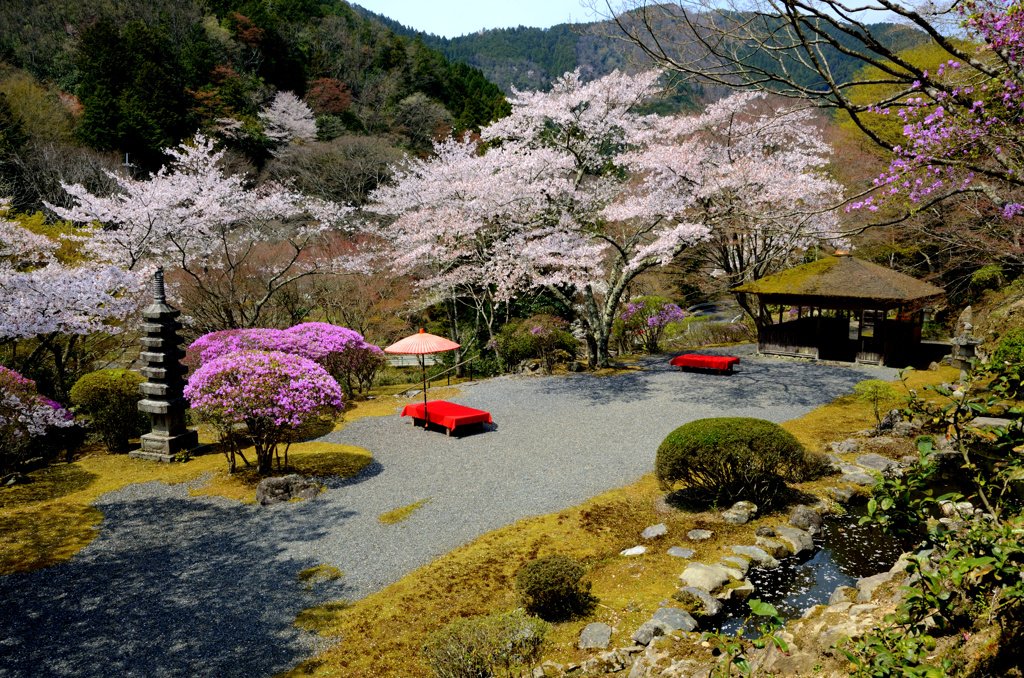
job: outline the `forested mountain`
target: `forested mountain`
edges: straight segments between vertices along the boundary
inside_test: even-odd
[[[468,64],[480,69],[488,79],[510,92],[512,87],[522,90],[545,89],[553,78],[579,67],[586,79],[601,77],[615,69],[626,70],[644,62],[641,55],[627,52],[626,43],[607,37],[618,29],[606,22],[595,22],[572,25],[560,24],[546,29],[525,27],[486,30],[450,39],[422,33],[354,4],[356,11],[387,26],[396,34],[419,38],[427,45],[444,53],[450,60]],[[878,24],[868,27],[890,47],[898,51],[906,49],[927,39],[920,31],[900,25]],[[846,58],[836,50],[829,50],[829,62],[837,66],[836,77],[845,78],[861,67],[863,63],[853,58]],[[795,64],[788,64],[794,71],[800,74],[804,84],[816,84],[815,74]],[[836,39],[845,46],[854,40],[849,36],[835,30]],[[752,58],[766,60],[765,55],[754,54]]]
[[[449,130],[477,129],[509,110],[502,91],[473,66],[449,61],[441,52],[355,12],[344,0],[281,0],[270,4],[256,0],[4,0],[0,5],[0,168],[3,178],[0,195],[13,194],[18,202],[34,205],[32,169],[41,162],[25,145],[56,144],[109,153],[128,153],[134,165],[152,170],[164,160],[159,151],[197,132],[215,134],[260,168],[281,150],[268,123],[271,117],[316,115],[316,136],[322,143],[353,134],[385,139],[388,145],[418,152],[428,151],[432,138]],[[285,91],[295,95],[291,110],[274,96]]]

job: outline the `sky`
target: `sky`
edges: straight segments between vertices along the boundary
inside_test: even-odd
[[[593,17],[591,10],[582,7],[579,0],[355,0],[355,4],[388,17],[417,30],[451,38],[485,29],[520,26],[547,27],[562,23],[592,21]]]

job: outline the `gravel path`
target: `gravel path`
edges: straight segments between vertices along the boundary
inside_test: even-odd
[[[328,600],[360,599],[480,534],[528,516],[565,509],[609,489],[628,484],[652,469],[656,447],[671,430],[688,421],[709,416],[752,416],[779,422],[798,416],[847,392],[863,378],[895,378],[893,369],[837,367],[750,357],[750,347],[739,347],[744,360],[733,376],[677,372],[664,355],[643,361],[649,370],[609,377],[500,378],[469,386],[458,402],[490,411],[496,423],[481,433],[452,438],[411,426],[397,417],[363,418],[324,439],[364,447],[373,453],[375,461],[354,478],[329,482],[330,489],[312,501],[264,508],[219,498],[189,496],[187,485],[136,484],[101,497],[97,504],[105,516],[99,536],[70,562],[29,574],[0,577],[0,677],[266,676],[289,668],[318,650],[314,637],[291,626],[298,611]],[[307,592],[296,578],[301,570],[326,563],[341,569],[347,576]],[[432,500],[405,522],[390,527],[378,523],[377,515],[422,499]]]

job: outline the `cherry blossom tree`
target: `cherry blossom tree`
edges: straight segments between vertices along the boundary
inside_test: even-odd
[[[339,227],[350,208],[320,200],[310,199],[273,183],[250,189],[240,175],[226,174],[219,166],[224,151],[216,151],[212,140],[198,134],[192,143],[164,151],[172,158],[169,164],[143,181],[109,173],[119,190],[111,195],[98,196],[77,184],[64,187],[75,203],[70,209],[46,204],[58,216],[75,222],[96,224],[82,246],[87,252],[129,271],[159,263],[170,271],[179,270],[210,307],[203,316],[208,330],[257,326],[275,296],[296,280],[315,275],[360,269],[359,256],[322,256],[318,250],[328,232]]]
[[[587,4],[607,17],[614,29],[609,33],[681,78],[717,87],[743,87],[787,97],[815,107],[836,109],[848,116],[871,144],[894,155],[893,164],[863,196],[852,196],[853,207],[874,210],[882,201],[899,208],[895,216],[880,212],[875,225],[899,224],[923,210],[966,195],[977,199],[981,208],[1010,219],[1020,215],[1024,185],[1024,65],[1024,17],[1018,0],[964,0],[960,2],[919,2],[915,0],[871,0],[853,5],[840,0],[675,0],[668,2],[645,0],[588,0]],[[899,35],[923,40],[933,54],[942,55],[938,69],[923,65],[901,50]],[[905,142],[888,138],[873,124],[877,115],[900,115],[905,121]],[[866,23],[868,18],[884,17],[902,26]]]
[[[28,339],[33,343],[29,353],[21,362],[32,368],[47,354],[52,358],[55,396],[66,400],[68,360],[83,339],[96,333],[117,334],[122,331],[121,322],[138,310],[143,299],[145,270],[129,271],[99,257],[86,257],[74,262],[63,262],[57,255],[63,243],[24,227],[18,222],[6,217],[6,205],[0,202],[0,310],[0,342],[17,346],[17,342]]]
[[[384,233],[394,246],[393,265],[400,272],[423,271],[422,289],[437,296],[462,286],[491,288],[496,299],[509,299],[531,288],[543,287],[575,310],[584,332],[591,366],[607,366],[609,338],[621,298],[630,281],[648,269],[666,264],[690,246],[709,239],[718,227],[742,222],[785,230],[793,248],[809,238],[834,236],[834,217],[824,216],[824,206],[841,188],[818,175],[829,150],[813,132],[808,117],[774,110],[769,117],[753,113],[757,95],[734,95],[696,116],[639,115],[633,108],[657,93],[658,71],[631,76],[617,72],[587,84],[574,72],[559,78],[548,93],[514,93],[512,114],[480,131],[486,151],[470,140],[448,140],[440,144],[435,158],[415,162],[396,174],[396,182],[375,192],[373,210],[397,217]]]
[[[31,449],[31,442],[55,429],[73,426],[74,422],[68,411],[56,403],[39,396],[34,382],[11,370],[0,366],[0,474],[15,469],[25,456],[25,451]]]
[[[272,102],[259,115],[266,137],[276,144],[282,145],[296,141],[316,139],[316,124],[312,109],[291,92],[278,92]]]

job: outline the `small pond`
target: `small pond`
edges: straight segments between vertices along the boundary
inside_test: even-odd
[[[796,619],[813,606],[826,603],[837,586],[855,586],[857,579],[874,575],[891,568],[905,548],[899,540],[884,534],[872,525],[858,525],[859,518],[865,513],[865,507],[851,507],[846,515],[825,517],[822,535],[815,542],[816,549],[812,556],[790,557],[782,560],[780,567],[772,570],[752,568],[748,576],[755,588],[753,597],[773,605],[784,619]],[[746,601],[735,601],[726,604],[727,616],[721,624],[721,631],[735,634],[750,611]],[[756,629],[748,628],[747,635],[756,635]]]

